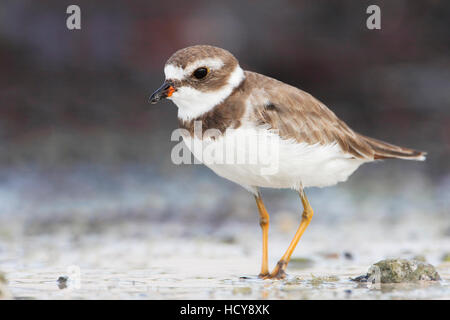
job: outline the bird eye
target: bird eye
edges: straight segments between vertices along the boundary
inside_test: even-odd
[[[202,79],[203,78],[209,73],[209,69],[204,67],[203,67],[196,69],[193,74],[194,77],[198,79]]]

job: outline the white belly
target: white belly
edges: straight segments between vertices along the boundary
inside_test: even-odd
[[[344,153],[338,144],[322,145],[310,145],[289,140],[280,139],[277,134],[269,134],[265,141],[260,134],[256,134],[257,138],[255,143],[255,133],[248,129],[238,129],[236,130],[227,130],[226,134],[213,140],[183,137],[184,141],[194,156],[220,176],[239,184],[251,190],[252,187],[289,188],[298,189],[302,186],[307,187],[313,186],[318,187],[329,186],[344,181],[363,163],[368,161],[358,159],[354,159],[351,155]],[[266,136],[269,131],[265,130]]]

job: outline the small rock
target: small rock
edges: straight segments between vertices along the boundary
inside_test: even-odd
[[[367,274],[355,278],[350,280],[361,282],[366,282],[368,281],[386,283],[396,283],[418,281],[422,280],[431,281],[437,281],[441,279],[434,267],[430,264],[415,260],[397,259],[386,259],[376,263],[370,267]]]
[[[348,260],[353,260],[353,256],[352,253],[348,252],[344,252],[344,258]]]
[[[67,288],[67,285],[69,278],[68,276],[61,276],[57,279],[58,287],[59,289],[63,289]]]

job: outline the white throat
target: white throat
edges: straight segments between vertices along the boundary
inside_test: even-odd
[[[194,119],[211,110],[217,105],[224,101],[232,93],[233,89],[240,85],[245,76],[243,71],[238,64],[231,74],[227,82],[227,84],[220,89],[215,91],[203,92],[190,87],[182,87],[177,89],[168,99],[170,99],[178,106],[178,118],[186,121],[189,120]]]

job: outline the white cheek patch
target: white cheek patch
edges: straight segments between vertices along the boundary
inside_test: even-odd
[[[224,99],[223,95],[219,92],[202,92],[191,87],[181,87],[176,90],[169,99],[170,99],[177,105],[178,109],[178,116],[180,119],[187,120],[195,118],[206,112],[210,110]]]
[[[227,84],[220,89],[215,91],[203,92],[187,86],[178,88],[176,90],[169,99],[173,101],[178,106],[178,117],[183,120],[188,120],[193,119],[209,111],[228,97],[232,93],[233,89],[239,85],[245,77],[244,72],[238,65],[229,77]]]
[[[212,70],[217,70],[223,67],[224,64],[222,60],[217,58],[206,58],[208,59],[197,60],[190,64],[183,70],[181,67],[170,64],[165,66],[164,71],[166,79],[182,80],[190,76],[197,68],[202,67],[206,67]]]

